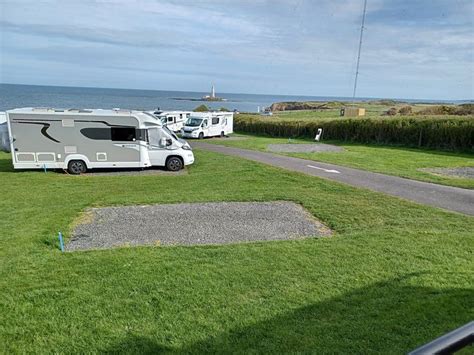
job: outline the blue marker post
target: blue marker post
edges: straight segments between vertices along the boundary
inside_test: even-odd
[[[47,172],[46,164],[43,164],[43,168],[45,173]]]
[[[59,232],[58,237],[61,251],[64,252],[64,246],[63,237],[61,232]]]

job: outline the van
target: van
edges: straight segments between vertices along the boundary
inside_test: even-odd
[[[223,137],[233,133],[233,112],[205,112],[203,113],[193,113],[188,119],[181,132],[183,138],[195,138],[202,139],[208,137],[213,137],[218,136]]]

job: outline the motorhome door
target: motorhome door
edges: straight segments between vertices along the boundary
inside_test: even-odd
[[[163,166],[165,165],[167,154],[168,156],[167,145],[168,143],[172,144],[171,138],[167,135],[164,132],[161,128],[149,128],[148,131],[149,144],[148,145],[148,151],[150,162],[152,166]]]

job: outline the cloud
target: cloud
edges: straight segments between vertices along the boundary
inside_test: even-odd
[[[335,95],[349,96],[354,73],[363,0],[314,1],[304,0],[213,1],[209,0],[191,1],[130,1],[120,0],[98,1],[5,1],[0,2],[1,56],[1,81],[16,81],[29,64],[36,71],[60,78],[59,70],[73,72],[79,68],[96,73],[99,77],[91,84],[114,82],[118,73],[133,79],[140,78],[142,86],[165,89],[189,82],[203,82],[206,89],[209,81],[219,79],[228,85],[221,90],[231,92],[249,91],[244,81],[251,82],[252,92],[270,92],[277,87],[280,93],[318,94],[325,95],[328,87]],[[394,92],[392,85],[402,78],[410,77],[411,88],[400,90],[400,95],[420,96],[421,92],[434,96],[452,95],[465,98],[473,96],[473,1],[447,1],[369,0],[361,61],[361,94],[371,96]],[[158,76],[167,80],[160,80],[160,87],[156,86]],[[440,77],[445,85],[439,87]]]

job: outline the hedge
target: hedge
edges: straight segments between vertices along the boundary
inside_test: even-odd
[[[267,135],[277,137],[290,137],[295,138],[299,137],[314,138],[318,128],[323,128],[323,138],[329,140],[376,144],[400,145],[410,147],[420,147],[453,150],[474,151],[474,118],[412,118],[406,117],[385,119],[373,118],[336,119],[329,121],[287,121],[281,122],[274,120],[263,119],[259,117],[240,117],[236,116],[234,129],[240,132]]]

